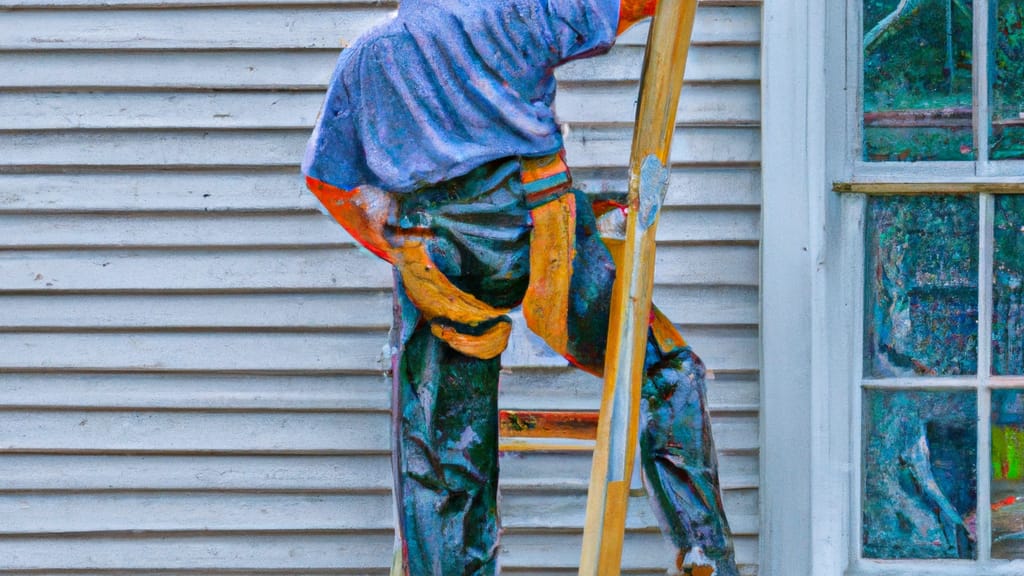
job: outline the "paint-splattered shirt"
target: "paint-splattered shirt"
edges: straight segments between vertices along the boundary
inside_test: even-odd
[[[302,162],[304,174],[345,190],[368,184],[394,192],[407,192],[459,176],[491,160],[509,156],[538,156],[554,153],[562,147],[561,136],[551,107],[555,91],[554,68],[566,61],[607,51],[615,40],[620,0],[402,0],[396,17],[371,30],[342,52],[331,80],[324,106]]]

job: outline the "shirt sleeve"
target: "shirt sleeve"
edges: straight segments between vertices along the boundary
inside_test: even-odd
[[[552,28],[562,62],[578,58],[593,55],[607,51],[615,41],[619,15],[619,0],[547,0],[548,10],[552,20]]]

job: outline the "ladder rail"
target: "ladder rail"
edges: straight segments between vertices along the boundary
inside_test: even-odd
[[[589,487],[579,576],[617,576],[621,570],[621,559],[630,484],[636,454],[639,423],[640,392],[653,285],[655,238],[659,213],[667,187],[669,161],[677,108],[698,0],[661,0],[656,10],[647,44],[631,153],[626,240],[613,291],[604,376],[604,385]]]

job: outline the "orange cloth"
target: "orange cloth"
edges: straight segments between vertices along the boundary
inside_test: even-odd
[[[653,16],[657,4],[657,0],[620,0],[620,6],[619,21],[617,33],[620,34],[637,22],[645,18]]]

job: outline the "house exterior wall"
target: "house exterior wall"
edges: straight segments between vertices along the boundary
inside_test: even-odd
[[[389,454],[389,385],[381,372],[390,312],[390,273],[315,209],[296,168],[340,47],[395,8],[394,4],[343,0],[0,0],[0,519],[0,570],[154,573],[386,574],[392,542]],[[757,573],[759,512],[759,406],[760,2],[705,0],[699,10],[679,117],[671,185],[661,226],[655,298],[714,372],[709,391],[726,501],[744,574]],[[502,460],[502,564],[507,574],[571,574],[578,559],[589,463],[588,453],[507,453]],[[571,63],[559,72],[558,115],[568,126],[568,155],[577,182],[591,191],[622,190],[645,33],[641,25],[605,57]],[[560,409],[597,408],[601,382],[564,366],[520,331],[506,356],[500,401],[505,408]],[[623,565],[633,574],[662,574],[667,564],[663,543],[646,503],[636,498],[630,512]]]

